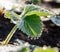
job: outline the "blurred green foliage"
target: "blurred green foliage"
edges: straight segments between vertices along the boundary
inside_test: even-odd
[[[50,47],[42,47],[44,48],[39,47],[37,48],[35,48],[33,52],[58,52],[58,50]]]
[[[23,48],[19,51],[17,52],[58,52],[58,49],[57,48],[53,48],[44,46],[45,47],[35,47],[33,50],[26,47]]]
[[[30,52],[29,48],[25,47],[22,48],[22,49],[17,52]]]

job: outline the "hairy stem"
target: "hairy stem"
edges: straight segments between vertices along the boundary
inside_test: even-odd
[[[17,26],[16,24],[8,35],[7,37],[3,43],[4,45],[8,44],[13,35],[16,31],[17,30]]]

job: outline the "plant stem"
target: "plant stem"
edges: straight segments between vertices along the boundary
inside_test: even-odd
[[[8,35],[7,37],[3,43],[4,45],[8,44],[13,35],[16,31],[17,30],[17,26],[16,24]]]

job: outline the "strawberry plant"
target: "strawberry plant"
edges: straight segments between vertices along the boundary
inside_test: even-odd
[[[15,24],[15,25],[11,31],[8,35],[6,39],[4,40],[6,41],[1,42],[1,44],[5,44],[4,45],[9,43],[10,40],[15,32],[16,32],[17,28],[19,28],[19,30],[20,30],[27,35],[33,39],[35,39],[41,36],[42,32],[42,22],[40,17],[43,16],[50,16],[51,14],[45,11],[41,11],[41,8],[39,6],[31,5],[26,5],[21,15],[19,15],[12,11],[6,11],[5,14],[5,18],[7,18],[11,20],[11,22]]]

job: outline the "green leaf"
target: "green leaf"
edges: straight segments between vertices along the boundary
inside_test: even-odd
[[[60,16],[52,16],[50,17],[52,21],[52,22],[58,26],[60,26]]]
[[[22,31],[29,36],[34,38],[35,37],[41,36],[42,30],[42,22],[40,18],[41,17],[35,14],[31,14],[33,15],[25,16],[24,19],[22,21],[21,25],[19,25],[19,27],[21,30]]]
[[[40,16],[52,16],[52,15],[48,10],[44,10],[46,9],[40,7],[36,5],[31,5],[33,4],[29,5],[26,5],[23,12],[22,13],[22,19],[23,17],[23,16],[27,15],[36,14]]]
[[[43,47],[38,47],[36,48],[35,48],[33,52],[58,52],[58,49],[56,48],[45,47],[41,48]]]
[[[11,12],[11,21],[15,24],[17,24],[21,19],[19,15],[14,12]]]
[[[14,12],[11,12],[11,19],[16,20],[16,21],[20,20],[20,16]]]
[[[40,9],[40,7],[39,6],[31,5],[26,5],[23,12],[26,14],[27,13],[33,11],[39,11]]]
[[[40,12],[36,11],[32,11],[28,13],[24,16],[28,16],[34,14],[35,14],[39,16],[50,16],[52,15],[46,12]]]
[[[11,19],[11,21],[14,23],[18,23],[16,22],[20,21],[20,19],[21,19],[19,15],[14,12],[8,11],[6,11],[5,16],[6,18]]]
[[[52,15],[46,12],[40,12],[40,8],[38,6],[32,5],[26,5],[25,9],[24,7],[23,15],[21,15],[22,20],[20,24],[18,22],[17,24],[19,29],[21,29],[21,31],[22,31],[27,35],[33,38],[35,38],[41,36],[42,30],[42,22],[40,18],[40,16],[47,16]]]
[[[10,11],[6,11],[5,14],[5,18],[6,18],[10,19],[11,15],[11,12]]]

